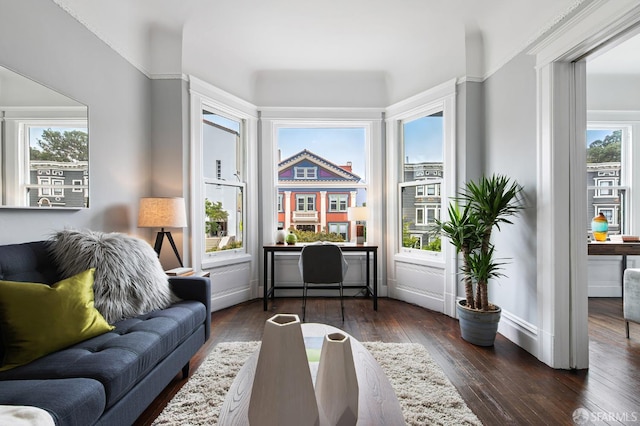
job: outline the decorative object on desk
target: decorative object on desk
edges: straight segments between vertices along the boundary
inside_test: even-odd
[[[290,230],[286,236],[286,243],[289,245],[295,245],[297,241],[297,237],[295,233]]]
[[[269,426],[288,425],[319,425],[319,413],[307,356],[299,316],[292,314],[277,314],[266,321],[263,334],[263,338],[258,357],[248,410],[249,423],[253,425]]]
[[[275,237],[275,243],[279,245],[285,244],[285,240],[287,236],[287,232],[282,228],[280,226],[277,231]]]
[[[184,266],[170,231],[165,231],[165,228],[183,228],[187,226],[185,206],[184,199],[180,197],[146,197],[140,199],[139,213],[138,218],[138,227],[145,227],[162,228],[157,234],[154,249],[159,258],[164,237],[166,235],[178,260],[180,267]]]
[[[505,263],[494,258],[494,247],[491,241],[491,234],[494,227],[500,230],[501,225],[513,223],[509,220],[523,208],[520,195],[524,188],[508,177],[494,174],[490,177],[483,176],[477,181],[468,181],[449,205],[448,210],[448,220],[444,221],[436,220],[437,231],[447,237],[458,253],[462,253],[463,261],[460,270],[464,280],[466,297],[457,303],[457,309],[462,339],[480,346],[493,346],[498,327],[500,308],[490,303],[488,297],[488,280],[503,276],[500,271]],[[482,318],[490,316],[491,320]]]
[[[348,220],[351,222],[355,222],[355,232],[353,235],[356,237],[351,239],[353,243],[362,244],[366,241],[365,232],[365,223],[368,218],[368,211],[366,206],[362,206],[360,207],[348,207]]]
[[[607,237],[608,229],[608,222],[606,218],[603,213],[600,213],[592,219],[591,223],[591,227],[593,236],[596,241],[606,241]]]
[[[324,336],[315,387],[319,409],[323,410],[326,417],[330,424],[341,426],[352,426],[357,423],[358,415],[358,399],[359,391],[351,344],[349,337],[341,333],[331,333]]]

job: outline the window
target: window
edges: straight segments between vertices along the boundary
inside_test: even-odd
[[[587,182],[587,211],[590,218],[602,213],[608,218],[610,234],[630,233],[630,223],[631,187],[629,181],[631,134],[630,126],[611,123],[589,123],[586,136]],[[590,236],[590,224],[589,226],[588,232]]]
[[[348,195],[344,194],[329,194],[329,211],[336,212],[346,212],[347,210]]]
[[[444,168],[444,112],[440,110],[415,118],[408,119],[401,122],[401,130],[404,161],[402,167],[404,181],[401,185],[401,223],[402,247],[407,249],[432,250],[439,251],[439,246],[429,246],[430,242],[435,239],[430,228],[434,223],[434,219],[440,217],[441,193],[441,187]]]
[[[295,178],[298,179],[316,179],[316,174],[317,168],[315,167],[296,167],[294,168],[295,172]]]
[[[240,179],[240,173],[242,169],[241,122],[205,108],[202,112],[202,165],[204,190],[201,201],[204,226],[203,250],[206,255],[211,255],[229,250],[244,250],[244,225],[245,185]]]
[[[367,135],[365,126],[357,126],[352,124],[323,122],[316,125],[312,122],[303,125],[279,123],[276,127],[278,162],[275,168],[277,172],[277,184],[278,202],[277,223],[285,223],[285,228],[317,233],[336,233],[344,240],[348,241],[355,237],[356,227],[355,221],[349,221],[348,214],[349,207],[364,206],[366,202],[367,187],[366,180],[366,157]],[[299,241],[304,242],[318,239],[317,235],[300,235]],[[322,240],[329,235],[322,235]]]
[[[341,235],[344,240],[348,240],[348,228],[349,224],[347,223],[329,223],[329,233],[333,233]]]
[[[296,195],[296,211],[316,211],[315,204],[315,195],[307,194],[301,195]]]

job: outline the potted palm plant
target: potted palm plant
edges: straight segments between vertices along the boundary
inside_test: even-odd
[[[448,238],[462,258],[461,273],[464,281],[465,299],[460,300],[456,306],[463,339],[481,346],[493,346],[500,318],[501,308],[489,302],[488,291],[488,283],[490,279],[502,276],[501,270],[505,262],[494,258],[494,246],[491,241],[492,231],[504,224],[511,224],[510,218],[516,215],[523,207],[520,196],[523,188],[510,178],[495,174],[490,177],[481,177],[477,182],[469,181],[448,206],[448,219],[444,221],[435,220],[438,232]]]

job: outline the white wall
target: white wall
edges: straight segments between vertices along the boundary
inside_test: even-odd
[[[90,208],[78,211],[52,211],[0,209],[0,244],[29,241],[46,238],[54,231],[66,227],[148,234],[138,229],[136,223],[138,197],[148,194],[150,186],[150,81],[146,77],[50,0],[0,0],[0,64],[12,69],[87,105],[89,110],[90,170]]]

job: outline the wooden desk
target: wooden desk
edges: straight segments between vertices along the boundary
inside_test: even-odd
[[[298,289],[302,290],[302,286],[275,286],[275,254],[279,252],[301,252],[305,244],[285,245],[268,244],[263,246],[264,254],[264,284],[263,307],[265,311],[268,309],[268,297],[275,298],[275,291],[278,289]],[[346,253],[359,252],[366,253],[366,280],[363,286],[344,286],[345,289],[365,289],[368,295],[372,295],[373,301],[373,308],[377,311],[377,297],[378,293],[377,276],[377,257],[378,245],[345,243],[347,244],[338,244],[342,251]],[[372,254],[373,260],[373,282],[371,282],[370,271],[370,258]],[[270,269],[270,284],[268,287],[269,267]]]
[[[357,425],[376,426],[386,426],[405,425],[403,413],[394,390],[384,372],[368,350],[359,342],[345,332],[329,325],[316,323],[306,323],[301,325],[306,347],[311,344],[309,338],[317,337],[321,339],[328,333],[340,332],[350,337],[359,390],[358,401],[358,418]],[[233,382],[222,405],[218,424],[223,426],[232,425],[249,425],[248,412],[253,381],[257,364],[259,351],[256,351],[241,368]],[[320,420],[320,426],[324,426],[328,424],[323,412],[319,408]],[[317,366],[310,365],[310,370],[314,384],[317,371]]]

